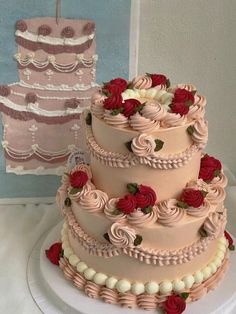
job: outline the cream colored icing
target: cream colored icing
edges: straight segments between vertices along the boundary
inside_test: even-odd
[[[203,95],[197,94],[195,96],[195,104],[201,106],[201,107],[205,107],[206,103],[206,99]]]
[[[133,138],[131,145],[132,152],[137,156],[141,157],[145,157],[151,155],[152,155],[155,153],[155,149],[156,145],[155,141],[152,136],[145,134],[146,133],[142,133],[137,137]]]
[[[141,132],[145,132],[149,131],[149,132],[159,128],[160,126],[159,122],[145,118],[145,117],[140,115],[138,112],[136,113],[130,117],[129,123],[132,129]]]
[[[210,214],[206,219],[203,225],[204,230],[206,231],[208,236],[212,236],[217,237],[223,234],[227,220],[226,221],[226,216],[225,211],[222,213],[216,212],[210,213]]]
[[[109,238],[111,243],[116,247],[121,248],[129,247],[133,247],[136,236],[134,229],[128,227],[123,225],[118,222],[114,222],[108,231]]]
[[[106,193],[99,190],[92,190],[87,192],[83,195],[80,198],[79,204],[86,210],[90,211],[91,212],[103,212],[103,209],[105,205],[108,200],[108,197]]]
[[[147,102],[142,110],[142,116],[143,116],[148,119],[158,121],[162,120],[166,115],[167,113],[166,109],[160,104],[158,102],[152,103],[154,102]]]
[[[152,80],[150,76],[146,75],[142,75],[144,76],[138,76],[133,79],[132,83],[134,88],[139,89],[147,89],[151,88],[152,84]]]
[[[118,127],[119,128],[123,128],[128,127],[128,118],[124,116],[124,115],[120,113],[116,115],[112,115],[110,111],[109,110],[105,110],[104,117],[104,121],[108,124],[112,126]]]
[[[176,222],[177,224],[183,218],[185,214],[185,210],[177,206],[177,201],[174,199],[169,199],[169,200],[159,203],[157,207],[157,213],[158,217],[157,222],[165,226],[172,227],[172,226],[176,226]]]
[[[206,145],[208,138],[208,124],[204,119],[200,119],[195,122],[193,127],[194,129],[192,136],[193,141],[197,144],[200,149],[203,149]]]
[[[188,207],[186,210],[187,214],[194,217],[201,217],[205,216],[208,212],[210,208],[210,206],[209,202],[205,199],[203,204],[199,207],[198,208],[192,207]]]

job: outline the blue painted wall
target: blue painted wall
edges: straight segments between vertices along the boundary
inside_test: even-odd
[[[121,76],[128,78],[129,56],[129,30],[130,8],[130,0],[61,0],[61,15],[66,18],[87,19],[94,19],[96,23],[96,31],[97,53],[99,57],[97,65],[97,83],[107,81],[113,77]],[[13,56],[16,52],[15,38],[14,36],[16,20],[26,18],[45,16],[55,16],[55,8],[56,0],[42,0],[38,1],[34,0],[9,0],[5,1],[0,1],[0,84],[6,83],[10,83],[18,81],[18,74]],[[60,178],[53,176],[37,176],[29,175],[19,176],[12,174],[6,174],[2,146],[0,149],[0,198],[13,197],[27,197],[54,196],[57,189],[60,183]],[[2,125],[0,125],[0,136],[2,139]]]

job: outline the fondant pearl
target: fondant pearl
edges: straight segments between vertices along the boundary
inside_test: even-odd
[[[201,283],[203,281],[204,277],[202,272],[201,271],[197,271],[196,273],[195,271],[194,277],[195,283]]]
[[[64,250],[69,247],[69,242],[68,241],[64,241],[62,244],[62,249]]]
[[[183,280],[185,284],[185,288],[189,289],[190,288],[191,288],[194,283],[194,281],[195,281],[193,276],[191,275],[187,275],[189,276],[185,276],[183,279]]]
[[[221,252],[225,253],[226,249],[225,245],[220,243],[218,246],[218,250],[223,251]]]
[[[154,294],[158,292],[159,290],[159,284],[158,284],[155,282],[148,282],[145,286],[145,291],[149,294]]]
[[[67,223],[65,222],[64,221],[62,229],[67,229]]]
[[[64,252],[64,256],[68,258],[69,260],[70,255],[74,254],[73,253],[72,249],[70,247],[66,247],[68,248],[65,248]]]
[[[130,282],[124,279],[120,280],[119,280],[116,285],[116,288],[119,292],[124,293],[130,290],[131,289],[131,285]]]
[[[99,285],[104,285],[106,281],[107,277],[105,274],[101,273],[96,273],[93,279],[94,282]]]
[[[172,283],[173,285],[173,289],[175,292],[179,292],[183,290],[185,288],[185,284],[184,281],[180,280],[176,280]]]
[[[215,263],[215,264],[217,268],[220,267],[221,263],[221,259],[218,257],[217,256],[213,262]]]
[[[153,88],[146,90],[146,97],[154,99],[152,98],[155,98],[157,96],[158,90],[156,89],[151,89]]]
[[[213,261],[212,263],[211,263],[208,265],[211,269],[211,273],[213,274],[217,271],[217,267]]]
[[[105,283],[107,287],[107,288],[112,289],[114,289],[118,280],[117,279],[113,277],[109,277],[109,279],[108,277]]]
[[[78,272],[82,273],[89,267],[83,262],[79,262],[76,267]]]
[[[78,257],[74,254],[70,255],[69,259],[69,263],[73,266],[75,267],[79,262],[80,261]]]
[[[206,267],[203,269],[202,270],[203,276],[205,281],[207,279],[211,276],[211,268],[207,266],[208,267]]]
[[[132,283],[131,289],[132,293],[136,295],[138,295],[144,293],[145,289],[144,284],[140,283],[134,283],[133,285]]]
[[[159,289],[161,294],[166,294],[171,292],[173,287],[172,288],[172,283],[169,281],[164,281],[160,284]]]
[[[222,261],[224,257],[224,253],[222,251],[218,251],[216,255],[218,256],[216,257],[219,257]]]
[[[62,242],[64,242],[68,241],[68,237],[66,233],[64,233],[61,238]]]
[[[94,276],[96,273],[96,271],[95,270],[91,268],[87,268],[84,272],[84,277],[88,280],[92,280]]]
[[[221,237],[219,240],[220,243],[225,245],[225,247],[227,243],[227,239],[225,237]]]

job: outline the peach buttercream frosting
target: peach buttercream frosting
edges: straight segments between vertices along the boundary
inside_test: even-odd
[[[152,87],[152,81],[150,77],[151,76],[145,75],[140,76],[142,75],[135,77],[132,82],[134,88],[139,89],[148,89]]]
[[[133,138],[131,145],[132,152],[136,155],[142,157],[144,157],[152,155],[155,153],[155,149],[156,145],[155,141],[152,136],[142,133],[137,137]]]
[[[108,234],[110,242],[116,247],[120,248],[127,247],[131,247],[134,245],[134,241],[136,237],[136,235],[135,230],[129,227],[124,225],[117,222],[116,222],[114,223],[113,223],[108,231]]]
[[[89,211],[92,212],[102,212],[105,205],[108,200],[108,196],[106,193],[99,190],[92,190],[85,193],[81,197],[79,203],[84,209]]]
[[[159,121],[163,119],[166,116],[167,112],[165,108],[158,102],[147,102],[144,106],[144,107],[141,112],[144,117],[148,119]]]
[[[126,220],[126,216],[125,214],[121,212],[117,212],[117,208],[116,205],[119,199],[120,198],[112,198],[105,204],[104,213],[105,215],[109,220],[119,222],[124,221]]]
[[[137,111],[137,113],[131,116],[130,119],[129,123],[133,130],[139,131],[140,132],[144,132],[151,131],[160,127],[160,125],[158,121],[156,121],[146,118],[138,113]]]
[[[177,200],[173,199],[169,199],[169,200],[159,203],[157,207],[157,212],[158,218],[157,222],[165,226],[171,227],[176,225],[184,216],[185,214],[185,210],[177,206]]]
[[[206,145],[208,138],[208,124],[204,119],[200,119],[195,122],[193,127],[194,129],[192,136],[193,141],[197,144],[198,144],[199,148],[204,148]]]
[[[223,233],[225,229],[226,221],[227,223],[225,212],[213,212],[207,217],[203,225],[203,227],[206,232],[208,236],[212,236],[217,237],[223,234]]]

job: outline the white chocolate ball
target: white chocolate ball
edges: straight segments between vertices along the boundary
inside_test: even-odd
[[[132,283],[131,289],[132,293],[136,295],[138,295],[144,293],[145,289],[145,288],[144,284],[140,283],[134,283],[133,285]]]
[[[198,270],[200,271],[195,272],[194,276],[193,274],[195,282],[196,283],[201,283],[203,281],[204,277],[202,271]]]
[[[219,244],[218,246],[218,250],[222,251],[224,254],[226,251],[226,246],[223,244]]]
[[[224,237],[221,237],[219,240],[219,243],[224,244],[226,247],[227,241],[228,240]]]
[[[69,259],[69,263],[73,266],[75,267],[79,262],[80,261],[78,257],[74,254],[70,255]]]
[[[72,249],[70,247],[66,247],[64,250],[64,256],[69,259],[70,255],[74,254],[73,253]]]
[[[214,264],[218,267],[216,268],[220,267],[221,263],[222,263],[220,258],[218,257],[216,257],[214,261],[213,260]]]
[[[183,280],[185,284],[185,288],[188,289],[190,289],[194,283],[195,280],[193,276],[192,275],[188,275],[184,277]]]
[[[211,269],[211,273],[213,274],[217,271],[217,267],[213,261],[212,263],[211,263],[208,265]]]
[[[154,294],[158,292],[159,290],[159,284],[155,282],[148,282],[145,286],[145,291],[149,294]]]
[[[185,285],[184,281],[180,280],[176,280],[172,283],[173,285],[173,289],[175,292],[179,292],[183,290],[184,288],[185,290]]]
[[[116,283],[116,288],[119,292],[124,293],[130,290],[131,289],[131,285],[130,282],[124,279],[120,280]]]
[[[224,253],[222,251],[218,251],[216,255],[217,255],[217,258],[218,256],[221,260],[221,262],[224,258]]]
[[[93,279],[94,282],[99,285],[104,285],[106,281],[107,277],[108,276],[102,273],[96,273]]]
[[[70,242],[66,241],[62,243],[62,249],[65,250],[67,248],[69,248],[69,243]]]
[[[84,272],[84,277],[88,280],[92,280],[94,276],[96,273],[96,271],[92,268],[87,268]]]
[[[76,267],[78,272],[82,273],[89,267],[83,262],[79,262]]]
[[[109,279],[108,277],[105,283],[107,288],[112,289],[114,289],[118,280],[117,279],[113,277],[109,277]]]
[[[173,287],[171,282],[169,281],[164,281],[160,283],[159,289],[161,294],[166,294],[171,292]]]
[[[211,275],[211,268],[208,266],[206,266],[206,267],[202,269],[202,273],[203,273],[204,280],[208,279]]]

